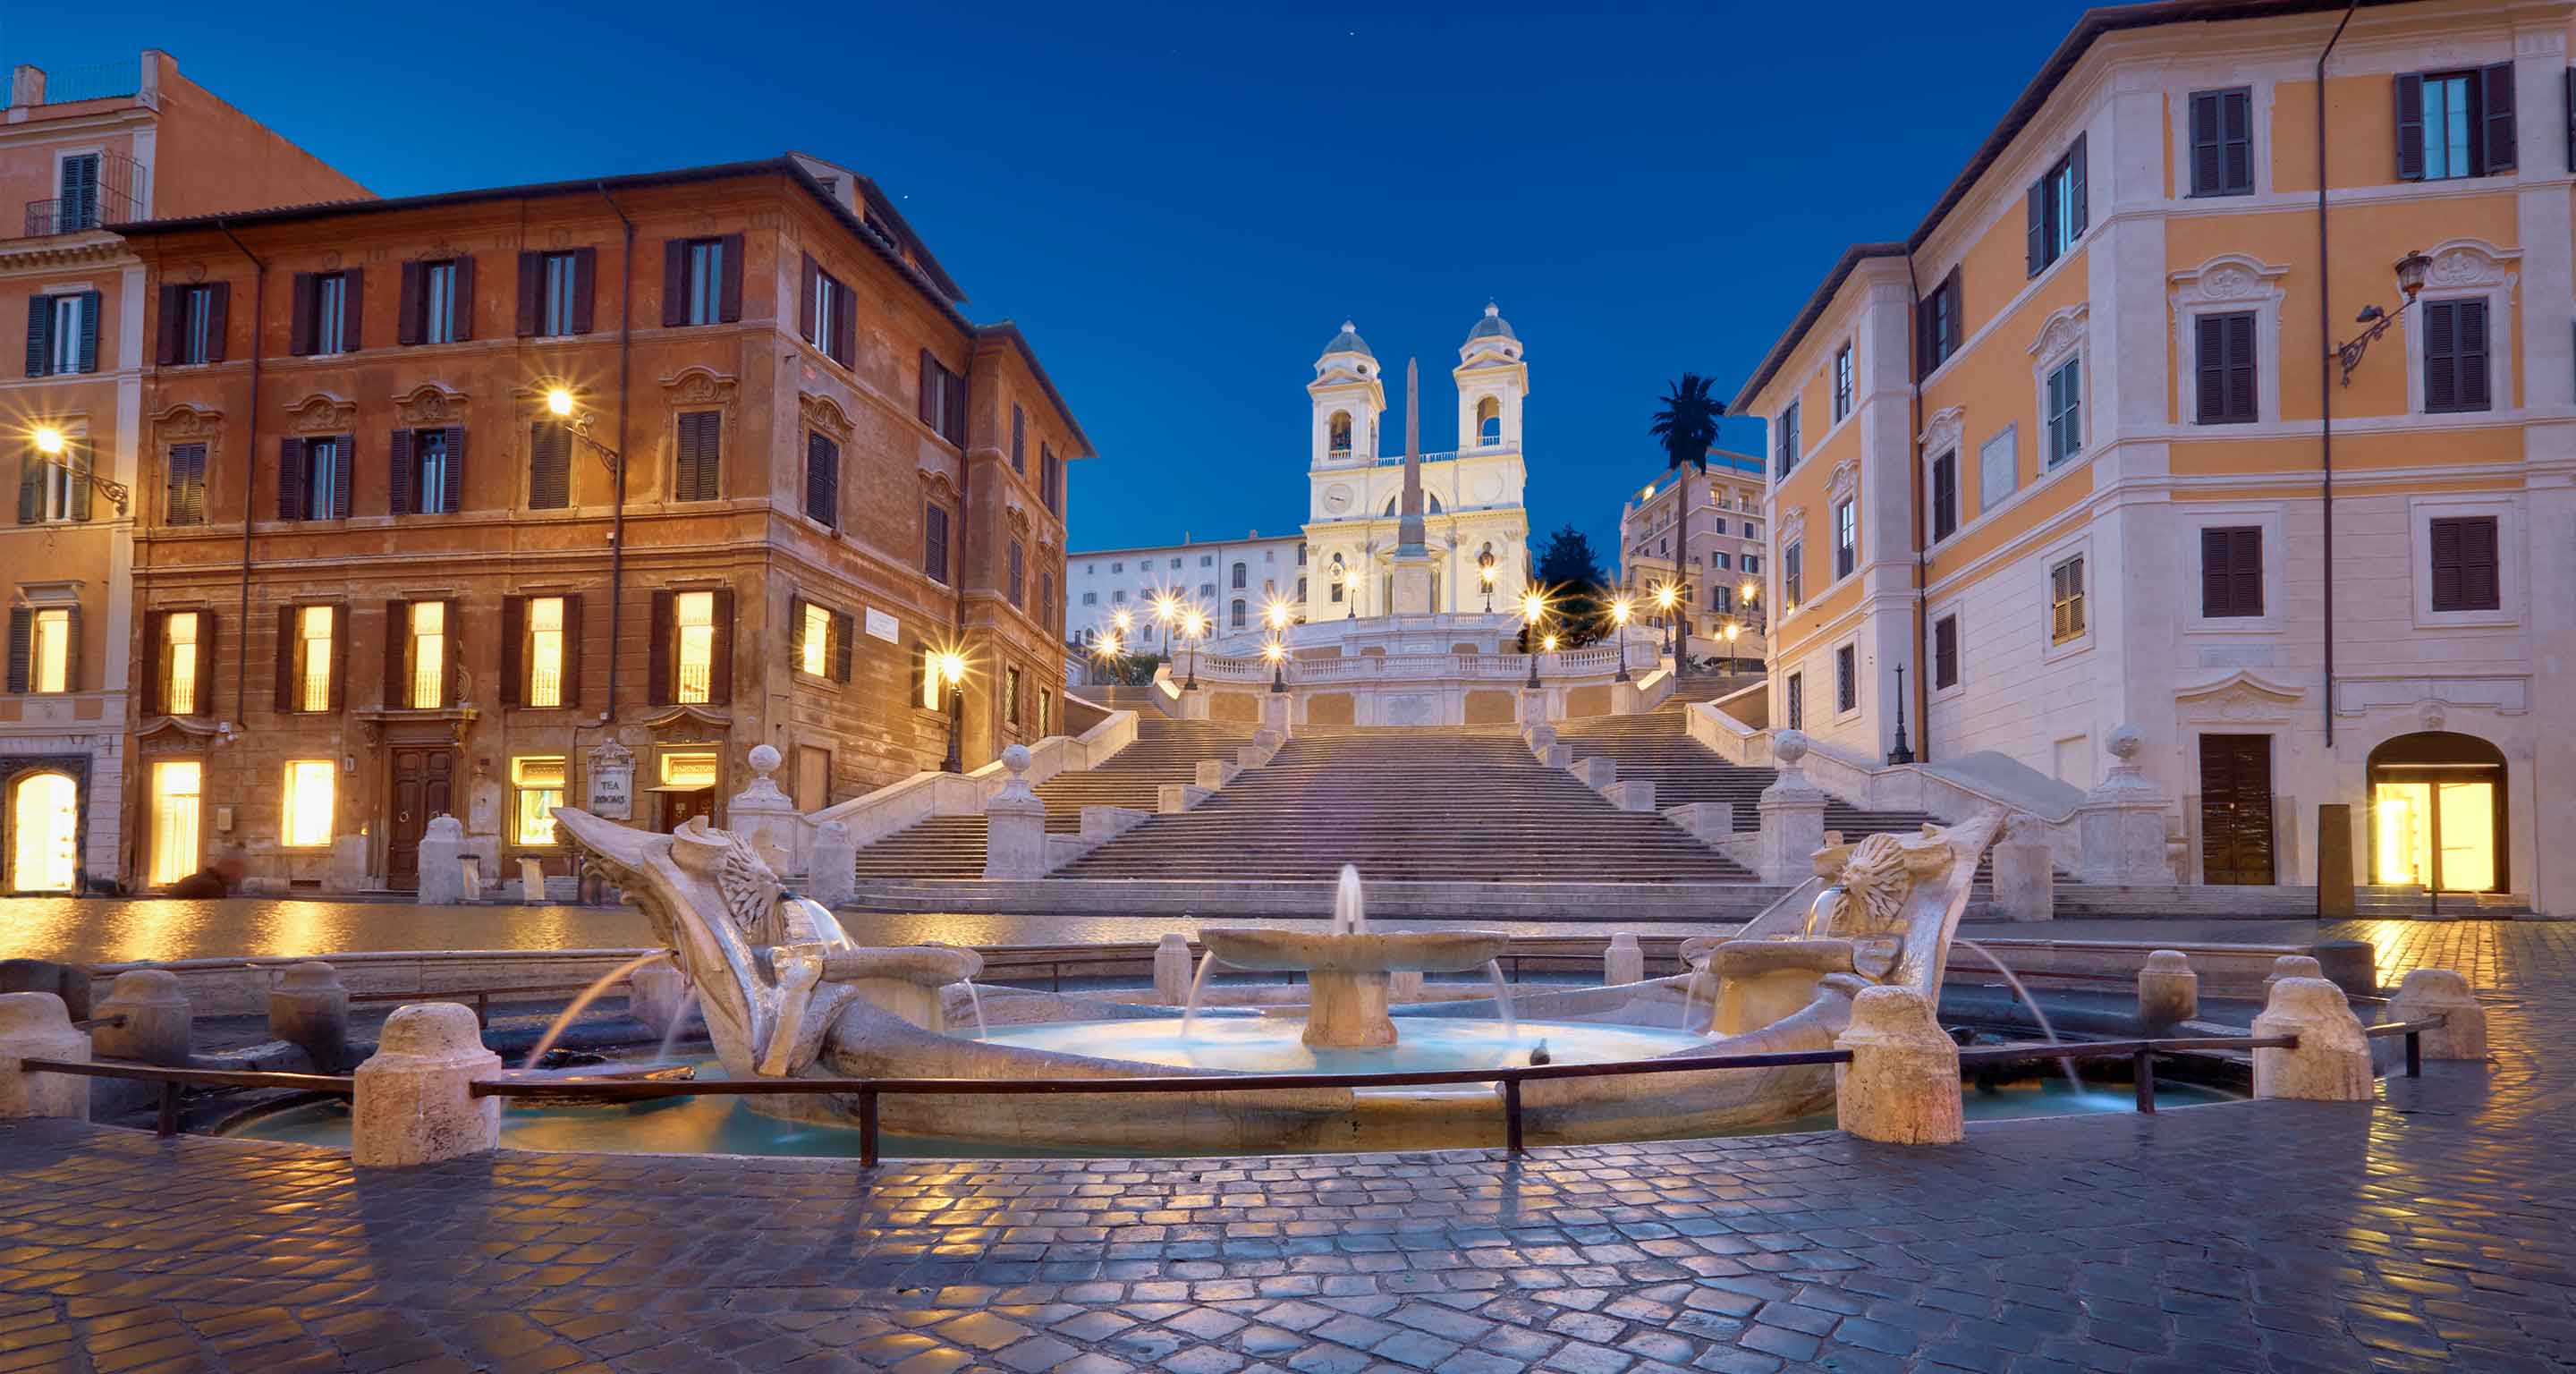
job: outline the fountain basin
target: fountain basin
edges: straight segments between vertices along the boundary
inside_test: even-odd
[[[1544,1041],[1553,1062],[1564,1064],[1604,1063],[1704,1050],[1705,1038],[1675,1029],[1566,1022],[1524,1022],[1507,1029],[1501,1021],[1458,1018],[1408,1021],[1401,1041],[1383,1049],[1317,1048],[1289,1035],[1280,1020],[1265,1017],[1199,1018],[1187,1025],[1179,1018],[1053,1022],[995,1029],[989,1042],[1035,1050],[1173,1067],[1240,1073],[1388,1073],[1491,1068],[1527,1064],[1531,1050]]]
[[[1377,933],[1336,933],[1244,928],[1213,928],[1200,931],[1200,941],[1221,963],[1241,970],[1376,974],[1395,972],[1453,973],[1479,969],[1508,952],[1510,935],[1484,931],[1416,931]]]

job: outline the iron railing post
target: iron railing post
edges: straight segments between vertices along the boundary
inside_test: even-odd
[[[159,1086],[160,1090],[157,1125],[157,1135],[163,1138],[171,1138],[179,1132],[180,1083],[174,1079],[163,1079]]]
[[[864,1087],[859,1092],[859,1121],[861,1140],[861,1168],[874,1170],[879,1164],[879,1096],[873,1087]]]
[[[2135,1108],[2139,1113],[2154,1114],[2156,1110],[2155,1101],[2155,1085],[2152,1050],[2141,1049],[2133,1055],[2135,1090]]]
[[[1507,1155],[1516,1160],[1524,1154],[1521,1084],[1517,1077],[1508,1077],[1503,1080]]]
[[[2405,1034],[2405,1075],[2410,1078],[2421,1077],[2421,1057],[2420,1032],[2411,1030]]]

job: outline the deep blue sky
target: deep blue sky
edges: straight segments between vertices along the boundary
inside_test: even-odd
[[[1871,0],[1826,4],[1356,6],[1340,21],[1328,6],[768,4],[202,5],[125,0],[113,5],[10,4],[0,19],[0,62],[72,67],[163,47],[190,76],[385,195],[712,163],[800,149],[862,169],[888,189],[969,294],[969,316],[1020,322],[1101,453],[1073,470],[1074,548],[1284,531],[1304,518],[1310,362],[1348,315],[1393,372],[1413,353],[1425,369],[1424,447],[1454,446],[1454,352],[1490,294],[1526,341],[1531,372],[1529,508],[1535,537],[1571,519],[1611,558],[1620,497],[1662,467],[1644,426],[1666,379],[1688,368],[1712,375],[1730,398],[1845,244],[1906,234],[2082,9],[2068,0],[1939,6]]]

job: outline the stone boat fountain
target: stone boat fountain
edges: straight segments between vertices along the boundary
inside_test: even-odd
[[[1237,1072],[1352,1073],[1522,1065],[1542,1040],[1560,1064],[1831,1048],[1851,1019],[1852,999],[1871,985],[1908,986],[1933,998],[1977,862],[2001,825],[2000,812],[1908,837],[1876,835],[1816,852],[1816,875],[1730,938],[1708,945],[1694,976],[1523,995],[1517,1010],[1496,1000],[1391,1003],[1395,974],[1464,972],[1492,965],[1509,941],[1492,931],[1369,931],[1356,874],[1346,871],[1332,929],[1215,928],[1200,932],[1208,953],[1187,1007],[993,989],[980,1006],[994,1021],[990,1033],[952,1034],[943,989],[981,970],[976,954],[947,946],[862,949],[823,907],[788,892],[747,842],[694,820],[674,834],[650,834],[563,807],[556,814],[572,843],[642,909],[700,1000],[717,1055],[728,1076],[1086,1080],[1152,1076],[1205,1078],[1206,1090],[1153,1094],[894,1094],[881,1099],[886,1130],[998,1147],[1152,1152],[1423,1147],[1499,1141],[1495,1087],[1227,1089]],[[1543,1143],[1740,1131],[1810,1115],[1832,1104],[1831,1068],[1800,1066],[1531,1081],[1522,1090],[1527,1136]],[[1309,1001],[1295,1021],[1286,1007],[1198,1009],[1211,970],[1217,966],[1305,975]],[[757,1099],[778,1115],[854,1119],[855,1103],[807,1095]]]

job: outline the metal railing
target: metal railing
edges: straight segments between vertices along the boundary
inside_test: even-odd
[[[58,105],[88,100],[118,98],[139,94],[142,89],[142,61],[139,57],[75,67],[49,70],[44,73],[43,105]]]
[[[542,996],[579,993],[594,987],[593,982],[562,984],[520,985],[452,990],[443,992],[395,992],[351,993],[348,999],[353,1003],[393,1002],[456,1003],[471,1005],[475,1010],[478,1027],[488,1028],[491,1002]]]
[[[95,182],[85,193],[26,202],[23,234],[28,238],[87,230],[140,217],[140,189],[148,173],[145,165],[122,153],[106,151],[94,155],[99,161]]]

